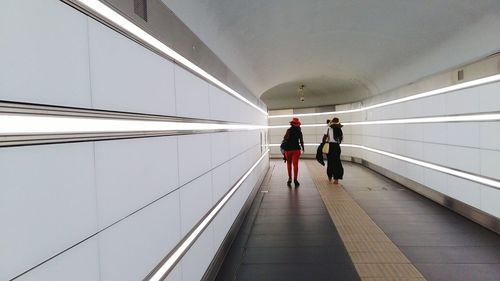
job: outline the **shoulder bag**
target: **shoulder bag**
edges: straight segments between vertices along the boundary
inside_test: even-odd
[[[324,154],[328,154],[329,152],[329,128],[328,128],[326,133],[323,137],[323,144],[324,142],[323,146],[322,151]]]

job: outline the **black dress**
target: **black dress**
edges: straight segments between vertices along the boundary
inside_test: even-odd
[[[343,178],[344,170],[340,159],[341,151],[340,144],[343,138],[343,133],[341,129],[341,125],[332,127],[328,129],[333,131],[333,135],[336,142],[329,142],[329,152],[327,155],[328,160],[327,165],[327,175],[330,180],[332,178],[336,180]]]

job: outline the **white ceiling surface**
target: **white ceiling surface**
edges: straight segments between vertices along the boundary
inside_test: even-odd
[[[483,57],[500,50],[500,0],[306,0],[162,0],[243,82],[256,96],[260,96],[270,108],[299,107],[352,102],[413,82],[421,78]],[[300,84],[305,84],[305,103],[299,103],[297,90]]]

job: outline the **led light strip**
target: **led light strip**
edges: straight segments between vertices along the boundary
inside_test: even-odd
[[[413,100],[446,93],[459,90],[482,85],[495,82],[500,81],[500,74],[495,75],[470,81],[455,85],[433,90],[410,96],[403,98],[398,99],[369,106],[351,110],[338,111],[317,113],[293,114],[279,115],[272,115],[267,118],[270,118],[299,117],[312,116],[331,115],[347,113],[358,112],[376,108],[394,104]]]
[[[69,0],[92,12],[100,16],[133,35],[169,57],[175,61],[178,62],[226,91],[232,95],[256,109],[267,116],[267,112],[251,102],[247,99],[211,75],[176,52],[148,33],[109,7],[98,0]]]
[[[373,152],[391,157],[400,160],[420,166],[441,172],[468,180],[500,189],[500,181],[491,179],[481,176],[476,175],[434,164],[418,160],[411,158],[388,152],[364,146],[360,145],[350,144],[341,144],[342,147],[348,147],[361,149]],[[269,144],[270,147],[280,146],[280,144]],[[304,144],[307,146],[318,146],[318,144]]]
[[[341,123],[344,125],[365,125],[388,124],[400,124],[423,123],[431,123],[454,122],[473,122],[496,121],[500,121],[500,113],[493,113],[491,114],[477,114],[467,115],[445,116],[414,118],[401,119],[383,120],[371,121],[351,122]],[[302,127],[326,127],[326,124],[322,123],[323,124],[306,124],[300,126]],[[269,126],[268,129],[285,128],[291,127],[290,125],[277,125],[273,126]]]
[[[268,126],[232,124],[200,123],[157,121],[109,119],[103,118],[59,117],[53,117],[30,115],[0,115],[0,136],[13,135],[59,134],[103,133],[142,132],[184,131],[199,131],[222,130],[249,130],[264,129]]]
[[[224,206],[246,179],[267,155],[269,151],[269,149],[264,152],[264,153],[256,162],[225,195],[209,212],[197,225],[176,247],[167,257],[155,270],[152,274],[148,275],[144,280],[151,281],[159,281],[164,279],[171,271],[193,244],[196,240]]]

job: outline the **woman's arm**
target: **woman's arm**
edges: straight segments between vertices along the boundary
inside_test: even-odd
[[[301,148],[302,146],[302,150],[304,153],[304,146],[303,135],[301,131],[300,133],[300,137],[299,137]]]

